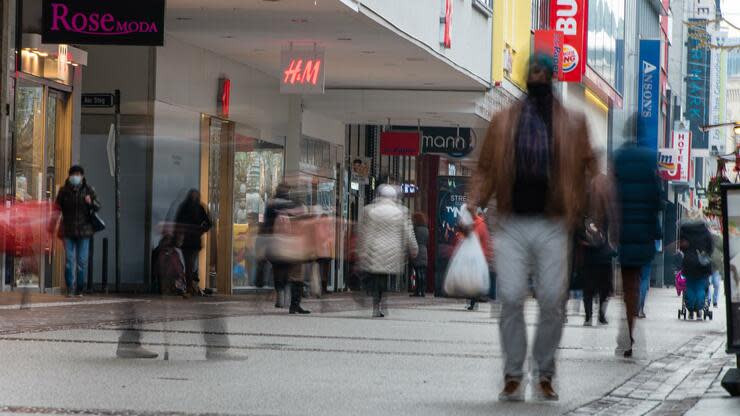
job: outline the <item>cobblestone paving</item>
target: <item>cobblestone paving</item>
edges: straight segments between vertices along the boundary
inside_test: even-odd
[[[723,394],[716,390],[718,377],[724,367],[731,362],[732,358],[718,353],[723,349],[724,339],[720,334],[694,337],[677,351],[650,363],[641,371],[604,397],[572,411],[568,415],[631,416],[665,416],[682,415],[694,406],[698,400],[711,390],[718,394]]]

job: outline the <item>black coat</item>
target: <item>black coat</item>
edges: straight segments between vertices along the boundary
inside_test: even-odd
[[[714,248],[713,240],[710,232],[706,225],[700,221],[689,221],[682,224],[680,229],[681,241],[681,247],[684,254],[681,268],[683,274],[686,278],[697,279],[708,277],[712,272],[711,255]],[[701,263],[700,256],[705,257],[706,264]]]
[[[59,191],[55,202],[56,208],[61,214],[61,223],[58,234],[60,238],[89,238],[93,236],[95,231],[91,221],[91,211],[98,212],[101,207],[94,190],[83,178],[82,184],[78,186],[71,185],[68,179],[65,184]],[[91,204],[88,204],[85,200],[85,196],[90,196]]]
[[[417,242],[418,248],[418,252],[417,256],[413,260],[413,265],[417,267],[428,267],[428,257],[429,229],[426,225],[418,225],[414,227],[414,234]]]
[[[212,228],[211,220],[205,208],[202,203],[193,201],[188,198],[182,203],[178,209],[176,217],[177,228],[183,235],[183,239],[182,248],[188,250],[200,250],[202,246],[201,236]]]
[[[661,234],[658,215],[661,207],[659,180],[656,171],[656,153],[631,144],[622,147],[617,153],[614,160],[615,176],[620,207],[620,241],[619,254],[621,266],[630,267],[641,267],[651,262],[656,252],[655,241],[661,238]]]

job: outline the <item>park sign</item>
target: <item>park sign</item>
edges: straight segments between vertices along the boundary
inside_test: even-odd
[[[164,42],[164,26],[165,0],[92,1],[88,0],[42,0],[42,42],[48,44],[79,44],[154,46],[162,46]]]

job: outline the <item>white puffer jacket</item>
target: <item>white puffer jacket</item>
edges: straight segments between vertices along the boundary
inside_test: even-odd
[[[414,258],[418,252],[418,247],[406,208],[398,204],[392,199],[379,197],[374,203],[364,208],[362,222],[360,226],[358,252],[361,270],[368,273],[387,274],[398,274],[402,272],[408,258]]]

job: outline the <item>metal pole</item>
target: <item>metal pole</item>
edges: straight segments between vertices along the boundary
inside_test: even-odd
[[[102,270],[101,283],[102,291],[107,294],[108,292],[108,252],[109,242],[108,238],[103,238],[102,251]]]
[[[88,262],[89,260],[88,268],[87,285],[87,289],[88,293],[93,293],[93,282],[94,260],[95,242],[94,237],[91,236],[89,246],[89,253]]]
[[[120,236],[120,221],[121,215],[120,192],[120,132],[121,92],[117,89],[115,92],[114,102],[115,106],[115,126],[114,157],[115,162],[114,171],[115,212],[115,291],[120,292],[120,275],[121,269],[120,246],[121,241]]]

